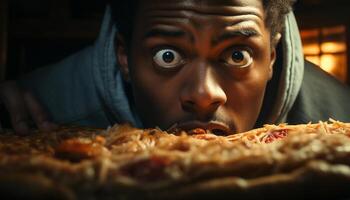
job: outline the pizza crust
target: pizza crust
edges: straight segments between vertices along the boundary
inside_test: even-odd
[[[27,173],[14,173],[4,174],[0,173],[0,193],[2,199],[17,199],[40,200],[45,200],[49,199],[56,200],[72,200],[76,199],[76,198],[73,192],[67,188],[41,175],[34,175]]]
[[[348,197],[348,185],[350,182],[350,171],[348,167],[343,165],[331,165],[322,161],[311,161],[306,165],[289,173],[276,174],[252,179],[245,179],[234,176],[235,177],[226,177],[213,179],[190,185],[187,185],[170,192],[169,191],[157,193],[150,199],[226,199],[231,196],[237,199],[319,199],[338,199]]]
[[[11,134],[0,135],[0,190],[3,194],[14,195],[16,190],[5,184],[9,180],[34,199],[47,195],[61,193],[64,199],[195,199],[220,199],[231,195],[243,199],[269,199],[283,195],[290,199],[325,197],[330,198],[350,197],[346,187],[350,182],[350,124],[333,121],[331,123],[321,122],[317,124],[287,125],[270,125],[244,133],[227,136],[217,136],[205,131],[200,134],[190,135],[184,132],[170,134],[157,129],[138,129],[125,125],[117,125],[106,130],[77,127],[63,127],[58,131],[50,133],[36,132],[29,136],[24,137]],[[32,187],[27,186],[33,181]]]

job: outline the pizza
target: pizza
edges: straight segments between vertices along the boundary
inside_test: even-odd
[[[9,199],[225,199],[229,198],[242,199],[312,199],[316,198],[345,199],[350,197],[348,186],[350,182],[350,124],[332,120],[328,122],[321,122],[314,124],[286,125],[288,124],[269,125],[243,133],[224,136],[217,136],[205,130],[197,129],[188,132],[180,131],[170,133],[157,129],[139,129],[126,125],[116,125],[105,130],[82,127],[62,127],[55,132],[47,133],[36,131],[27,136],[18,136],[9,132],[0,135],[0,195]]]

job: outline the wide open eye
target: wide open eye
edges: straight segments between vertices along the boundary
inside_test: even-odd
[[[250,52],[248,50],[240,49],[233,49],[235,50],[231,51],[225,55],[223,61],[230,66],[236,67],[239,68],[244,68],[249,66],[253,61],[253,59]]]
[[[156,53],[153,58],[154,62],[159,66],[165,68],[173,68],[178,66],[182,64],[183,63],[183,59],[181,55],[176,51],[172,49],[162,49],[157,52]]]

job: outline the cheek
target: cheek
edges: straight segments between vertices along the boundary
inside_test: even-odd
[[[131,63],[131,68],[130,73],[131,77],[131,81],[133,89],[133,93],[137,111],[142,121],[146,127],[153,127],[158,126],[163,128],[169,125],[168,123],[172,121],[172,118],[176,115],[178,108],[176,105],[178,105],[178,85],[176,81],[171,79],[171,77],[165,77],[158,74],[153,66],[152,60],[151,62],[148,56],[140,55],[142,53],[135,53],[133,57],[136,62],[132,62]],[[144,61],[142,62],[137,62],[138,61]]]
[[[250,71],[249,75],[244,79],[231,84],[231,86],[225,90],[228,91],[228,100],[227,105],[229,108],[231,115],[231,117],[235,119],[237,126],[237,131],[241,132],[249,130],[254,126],[259,115],[264,97],[266,87],[269,77],[269,72],[266,66],[266,69],[260,68],[256,68]]]

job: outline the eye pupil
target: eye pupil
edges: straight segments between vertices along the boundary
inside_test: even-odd
[[[169,63],[173,62],[175,58],[175,56],[173,52],[168,51],[164,53],[162,57],[164,61],[164,62]]]
[[[238,62],[240,62],[244,60],[244,57],[243,53],[239,51],[235,51],[234,53],[233,51],[232,57],[233,61]]]

